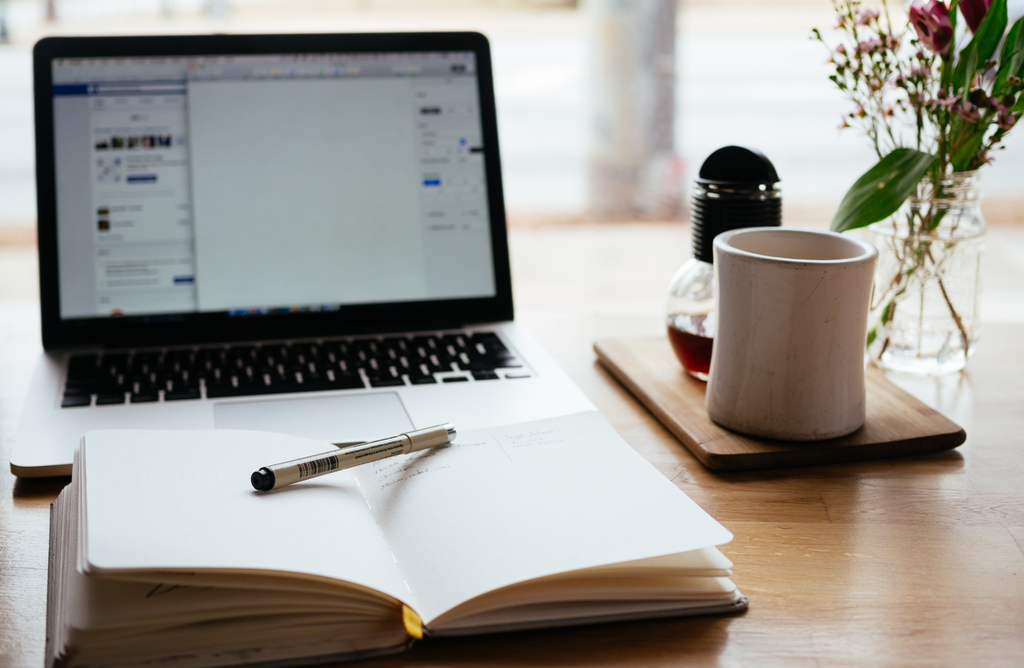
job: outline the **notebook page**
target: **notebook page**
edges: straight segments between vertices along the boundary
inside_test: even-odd
[[[330,444],[297,437],[261,432],[220,430],[192,431],[122,431],[88,431],[82,451],[85,516],[87,541],[83,548],[84,563],[91,572],[122,569],[246,569],[293,572],[339,579],[370,587],[407,602],[410,594],[350,470],[268,492],[255,492],[249,479],[252,472],[264,466],[331,449]]]
[[[394,616],[394,607],[381,600],[342,599],[328,591],[313,593],[309,591],[289,592],[202,586],[195,587],[90,577],[79,572],[75,566],[75,556],[78,546],[78,505],[77,480],[73,481],[54,504],[54,517],[62,520],[62,527],[58,536],[61,543],[57,568],[63,590],[53,601],[63,607],[64,614],[59,617],[68,628],[88,630],[102,628],[109,630],[142,629],[157,626],[169,627],[207,620],[214,620],[251,615],[253,609],[277,614],[303,612],[316,605],[318,611],[336,616],[349,615],[354,621]]]
[[[733,536],[626,444],[597,411],[460,434],[453,444],[355,468],[364,495],[418,601],[417,611],[427,624],[443,612],[475,596],[514,583],[561,572],[688,551],[728,542]]]

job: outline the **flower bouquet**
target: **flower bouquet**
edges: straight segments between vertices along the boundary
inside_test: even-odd
[[[873,361],[881,367],[928,374],[941,374],[961,369],[975,349],[978,337],[979,272],[985,225],[979,206],[979,168],[989,162],[1024,111],[1024,17],[1008,29],[1006,0],[952,0],[949,6],[938,0],[913,0],[906,23],[893,25],[885,0],[880,10],[866,8],[856,0],[835,0],[838,40],[828,41],[815,29],[812,37],[829,47],[833,83],[853,105],[839,127],[860,129],[871,143],[880,161],[852,184],[830,224],[835,232],[867,227],[880,253],[867,346]],[[958,11],[966,25],[959,24]]]

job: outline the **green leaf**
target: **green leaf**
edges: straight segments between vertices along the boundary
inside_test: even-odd
[[[1007,17],[1006,0],[994,0],[988,12],[979,27],[977,32],[968,44],[960,53],[951,83],[953,90],[958,90],[970,84],[974,68],[991,58],[1002,37],[1008,21]],[[973,50],[975,61],[974,67],[968,67]]]
[[[966,67],[966,79],[962,84],[962,100],[967,101],[970,95],[971,87],[978,64],[978,52],[976,47],[971,45]],[[959,73],[959,62],[957,69]]]
[[[999,61],[1002,63],[1012,56],[1015,52],[1020,51],[1024,42],[1018,41],[1022,25],[1024,25],[1024,17],[1020,17],[1010,28],[1000,50]]]
[[[1024,95],[1021,95],[1017,100],[1016,104],[1011,107],[1010,112],[1013,113],[1024,113]]]
[[[900,148],[892,151],[854,183],[844,197],[831,223],[831,231],[840,232],[865,226],[883,219],[895,212],[913,191],[936,159],[934,155],[907,148]]]
[[[979,63],[991,58],[1003,37],[1008,21],[1006,0],[994,0],[988,12],[982,21],[972,41],[978,43]]]
[[[1013,24],[1003,43],[999,59],[999,67],[993,83],[992,94],[996,96],[1001,95],[1007,88],[1006,81],[1009,76],[1014,74],[1024,66],[1024,16]]]
[[[958,148],[954,153],[950,160],[953,170],[957,172],[970,170],[971,164],[980,148],[984,138],[984,130],[979,131],[975,128],[966,131],[966,136]]]
[[[886,305],[883,310],[881,316],[881,322],[884,324],[888,324],[892,319],[895,301],[891,299]]]

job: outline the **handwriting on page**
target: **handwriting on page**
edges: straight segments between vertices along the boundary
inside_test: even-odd
[[[510,463],[514,460],[510,452],[519,449],[562,444],[571,440],[563,430],[543,429],[517,429],[513,431],[493,433],[469,442],[455,442],[415,454],[407,458],[396,458],[381,460],[373,463],[373,473],[382,491],[409,480],[431,473],[473,464],[465,458],[471,451],[482,455],[486,452]],[[498,464],[493,459],[490,466]]]
[[[488,444],[484,441],[472,443],[461,443],[439,446],[417,454],[409,458],[392,458],[374,462],[374,473],[382,491],[410,479],[433,472],[451,468],[450,459],[436,459],[446,451],[478,447]]]
[[[548,429],[546,430],[530,430],[505,434],[501,438],[508,447],[515,449],[533,446],[550,445],[562,443],[566,441],[565,435],[561,435],[554,429]]]

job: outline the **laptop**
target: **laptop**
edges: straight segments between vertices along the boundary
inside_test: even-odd
[[[40,277],[43,353],[37,362],[14,443],[10,470],[19,477],[69,475],[74,449],[85,431],[98,428],[253,429],[295,434],[335,443],[360,442],[450,421],[461,431],[594,409],[590,401],[514,321],[489,45],[476,33],[428,34],[268,35],[46,38],[35,45],[34,60]]]

